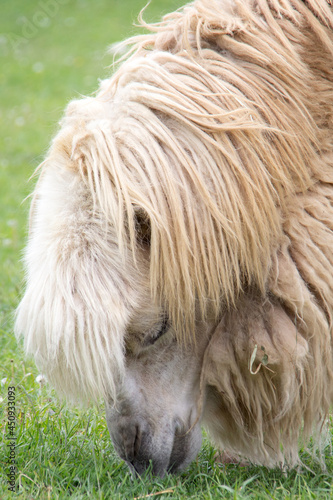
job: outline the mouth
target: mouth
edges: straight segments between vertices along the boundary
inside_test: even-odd
[[[162,478],[167,474],[174,474],[182,472],[196,457],[201,447],[202,438],[200,424],[197,424],[185,432],[180,430],[175,432],[170,429],[166,428],[160,430],[157,436],[152,434],[147,427],[145,429],[141,422],[141,425],[126,425],[127,429],[125,433],[123,428],[119,431],[119,425],[116,432],[114,427],[109,426],[109,432],[115,448],[120,458],[126,462],[134,476],[141,476],[145,474],[150,474]]]

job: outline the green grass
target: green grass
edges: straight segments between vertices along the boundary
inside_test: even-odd
[[[206,440],[198,459],[184,474],[162,480],[147,478],[133,480],[124,463],[118,460],[112,447],[106,426],[103,407],[85,410],[69,408],[60,402],[51,389],[36,382],[37,371],[32,361],[24,358],[21,346],[17,346],[12,330],[14,309],[18,303],[23,276],[20,258],[26,237],[29,202],[21,202],[33,190],[33,181],[27,181],[45,153],[66,104],[71,98],[90,93],[97,88],[98,78],[105,78],[109,73],[107,67],[113,61],[106,53],[107,46],[136,32],[132,25],[146,0],[32,0],[15,0],[15,2],[2,2],[0,21],[0,81],[1,97],[0,120],[0,377],[2,381],[0,388],[1,405],[0,412],[0,499],[14,497],[32,499],[98,498],[131,499],[157,493],[153,498],[194,499],[237,498],[288,498],[292,499],[333,498],[333,459],[329,447],[326,451],[327,472],[323,472],[307,452],[303,452],[302,458],[308,469],[287,472],[255,467],[243,468],[230,465],[224,467],[214,462],[214,451]],[[16,458],[18,467],[17,482],[19,488],[16,495],[7,491],[7,390],[10,385],[16,386],[17,436]],[[157,20],[160,15],[182,5],[180,0],[153,0],[146,15],[149,20]],[[47,15],[40,9],[42,4],[56,7]],[[170,493],[158,494],[168,489]]]

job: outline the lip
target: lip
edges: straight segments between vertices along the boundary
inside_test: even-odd
[[[178,423],[169,428],[167,427],[160,429],[158,435],[154,435],[146,424],[130,422],[127,418],[127,421],[117,426],[110,426],[108,422],[110,435],[118,455],[127,463],[133,476],[141,476],[147,473],[163,478],[167,472],[172,474],[181,472],[193,461],[200,449],[201,445],[201,429],[199,423],[186,430]]]

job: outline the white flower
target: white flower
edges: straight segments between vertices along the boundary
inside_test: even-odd
[[[36,377],[35,381],[41,385],[42,386],[44,385],[46,381],[45,377],[41,374],[40,374]]]

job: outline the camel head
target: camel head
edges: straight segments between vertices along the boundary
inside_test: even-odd
[[[116,403],[106,402],[106,415],[109,431],[116,450],[122,459],[137,473],[142,474],[150,467],[151,473],[162,476],[167,472],[177,472],[183,470],[196,456],[201,446],[201,420],[202,398],[200,387],[201,369],[203,358],[203,346],[206,336],[202,336],[201,344],[186,346],[178,343],[175,333],[166,316],[152,311],[147,315],[146,308],[143,321],[140,317],[129,326],[126,344],[126,368],[124,377],[120,384]]]

